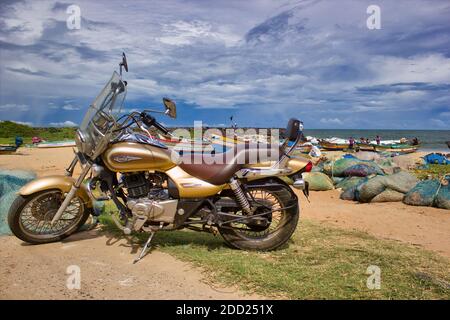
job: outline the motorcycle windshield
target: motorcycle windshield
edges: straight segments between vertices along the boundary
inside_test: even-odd
[[[104,134],[111,128],[120,112],[126,93],[126,87],[120,76],[117,72],[114,72],[111,78],[96,98],[91,104],[80,126],[80,131],[85,131],[92,125],[93,125]]]

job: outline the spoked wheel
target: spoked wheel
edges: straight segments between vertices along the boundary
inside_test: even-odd
[[[247,250],[259,250],[264,251],[276,249],[288,241],[297,226],[299,215],[298,203],[295,194],[292,194],[290,189],[280,185],[280,188],[266,188],[262,187],[249,189],[249,195],[253,197],[255,203],[257,203],[257,208],[252,215],[260,215],[256,220],[252,220],[240,222],[233,222],[219,229],[226,243],[235,248]],[[241,211],[232,213],[239,215],[247,216]]]
[[[61,240],[69,236],[85,223],[91,212],[86,207],[83,201],[78,197],[74,197],[58,221],[53,224],[51,222],[57,211],[64,199],[62,192],[59,190],[49,190],[40,192],[25,196],[18,196],[11,206],[8,216],[8,222],[11,230],[15,236],[26,242],[35,244],[52,242]]]

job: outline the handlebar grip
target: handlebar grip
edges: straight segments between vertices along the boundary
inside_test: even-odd
[[[149,127],[153,126],[160,130],[161,131],[166,135],[170,133],[169,132],[163,125],[156,121],[156,119],[152,116],[144,112],[141,113],[141,118],[144,124]]]
[[[166,135],[170,134],[169,133],[168,129],[166,128],[161,124],[155,120],[153,125],[158,129],[164,133]]]

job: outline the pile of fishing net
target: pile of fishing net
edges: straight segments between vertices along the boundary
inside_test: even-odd
[[[378,165],[375,161],[367,160],[361,160],[355,157],[346,157],[333,161],[327,161],[323,162],[317,170],[320,170],[326,174],[332,177],[341,177],[358,176],[362,177],[374,174],[380,175],[384,175],[385,173],[380,165]]]
[[[365,177],[351,177],[345,179],[336,185],[337,188],[341,188],[343,191],[340,197],[345,200],[352,200],[362,202],[384,202],[401,201],[406,193],[416,185],[418,181],[416,177],[409,173],[404,171],[399,172],[391,175],[380,175]]]
[[[333,179],[332,181],[326,174],[319,172],[308,172],[310,173],[305,173],[303,174],[303,178],[309,185],[309,190],[316,191],[323,191],[330,190],[334,189]]]
[[[450,210],[450,175],[448,175],[440,180],[436,179],[425,180],[420,182],[406,194],[403,200],[404,204],[419,206],[431,206]]]
[[[335,189],[342,189],[340,199],[364,202],[398,202],[402,201],[406,204],[422,206],[434,206],[439,208],[450,209],[450,174],[443,179],[419,181],[415,175],[401,169],[396,162],[389,158],[375,157],[368,153],[361,153],[356,156],[348,154],[337,160],[322,159],[314,166],[312,172],[303,175],[304,179],[308,182],[311,190],[321,191]]]
[[[16,197],[16,192],[24,185],[36,177],[34,173],[24,171],[0,170],[0,234],[6,234],[10,233],[10,231],[7,222],[7,215],[10,207],[12,203]]]

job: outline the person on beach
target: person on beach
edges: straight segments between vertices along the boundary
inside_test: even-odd
[[[349,149],[353,149],[355,141],[353,137],[350,137],[349,140]]]
[[[380,145],[381,141],[381,139],[379,135],[376,136],[376,141],[377,145]]]

